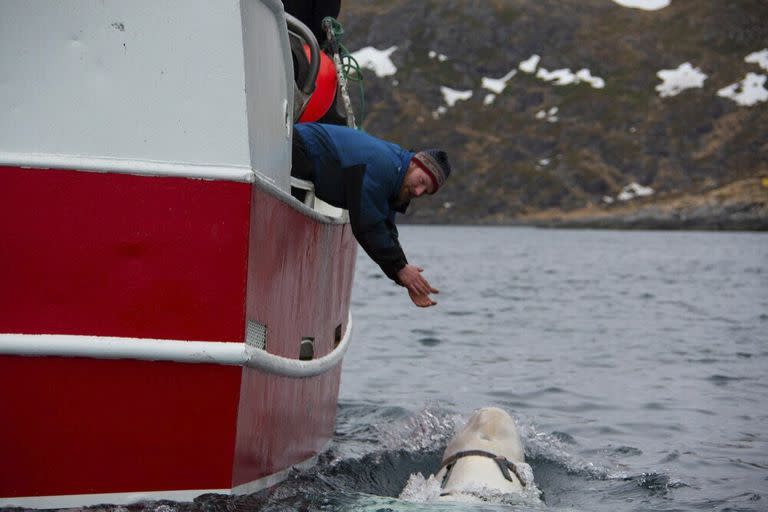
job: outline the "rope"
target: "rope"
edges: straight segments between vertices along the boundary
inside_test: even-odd
[[[332,54],[337,54],[340,60],[341,73],[345,80],[349,82],[355,82],[358,84],[360,96],[360,122],[354,127],[361,129],[362,124],[365,117],[365,99],[362,69],[356,60],[342,43],[344,32],[343,26],[334,18],[329,16],[323,19],[322,25],[326,30],[328,37],[323,45],[323,49],[328,53]]]

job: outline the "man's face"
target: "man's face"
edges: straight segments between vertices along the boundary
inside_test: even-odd
[[[434,193],[434,184],[431,178],[425,171],[411,161],[402,185],[399,196],[399,201],[402,205],[408,202],[413,198],[417,198],[425,194],[430,194]]]

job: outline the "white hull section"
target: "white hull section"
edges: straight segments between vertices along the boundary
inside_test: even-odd
[[[127,505],[147,501],[168,500],[180,502],[191,502],[196,498],[206,494],[239,495],[253,494],[277,484],[285,480],[293,468],[306,469],[316,464],[317,457],[315,456],[294,466],[260,479],[245,483],[230,489],[201,489],[157,491],[140,491],[117,493],[42,496],[10,498],[0,498],[0,507],[18,507],[36,509],[82,507],[106,504],[113,505]]]

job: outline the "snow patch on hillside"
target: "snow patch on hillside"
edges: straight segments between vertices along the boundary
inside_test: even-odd
[[[541,58],[539,55],[535,54],[529,58],[521,62],[518,67],[522,71],[529,74],[536,73],[536,77],[544,81],[552,82],[555,85],[561,86],[575,84],[583,82],[589,83],[594,88],[601,89],[605,87],[605,81],[601,77],[593,76],[589,69],[583,68],[575,73],[568,68],[554,70],[550,71],[542,67],[538,68]]]
[[[446,113],[448,107],[453,107],[459,101],[465,101],[469,99],[473,96],[473,91],[471,90],[462,91],[453,89],[445,86],[441,86],[440,90],[446,105],[442,105],[432,112],[432,118],[437,119]]]
[[[645,187],[635,182],[633,182],[623,188],[621,192],[617,197],[618,200],[623,201],[627,201],[633,199],[637,197],[644,197],[648,196],[653,195],[654,191],[651,187]]]
[[[535,54],[528,59],[524,61],[519,64],[519,69],[524,72],[529,74],[534,73],[540,61],[541,57],[539,55]]]
[[[676,96],[685,89],[694,88],[702,88],[707,76],[698,68],[694,68],[690,63],[686,62],[675,69],[657,71],[657,76],[664,82],[655,88],[659,93],[661,97],[665,97]]]
[[[719,90],[717,95],[721,97],[729,98],[736,102],[742,106],[752,106],[760,102],[768,101],[768,89],[764,88],[768,77],[766,75],[750,73],[741,81],[730,85]]]
[[[463,91],[455,90],[445,86],[441,86],[440,89],[446,103],[448,107],[453,107],[457,101],[463,101],[467,100],[471,98],[473,94],[472,90]]]
[[[605,87],[605,81],[601,78],[596,76],[592,76],[590,70],[583,68],[576,73],[577,83],[578,81],[585,82],[589,83],[592,87],[597,89],[601,89]]]
[[[666,7],[670,5],[670,0],[612,0],[616,3],[624,7],[635,8],[645,10],[658,10]]]
[[[509,80],[516,75],[517,71],[514,69],[502,77],[497,79],[485,77],[482,77],[482,87],[487,89],[491,91],[496,94],[502,93],[506,86]]]
[[[559,111],[559,107],[553,107],[548,110],[541,110],[534,115],[537,120],[546,120],[547,122],[554,123],[560,119],[557,115]]]
[[[549,81],[554,83],[554,85],[568,85],[575,82],[576,76],[568,69],[559,69],[550,72],[544,68],[539,68],[535,76],[545,81]]]
[[[592,76],[590,71],[584,68],[575,73],[568,68],[561,69],[550,71],[544,68],[539,68],[536,77],[546,81],[552,82],[555,85],[563,86],[565,85],[578,84],[582,82],[587,82],[594,88],[600,89],[605,87],[605,82],[601,77]]]
[[[439,119],[439,117],[443,115],[447,112],[447,108],[443,105],[440,105],[436,110],[432,112],[432,117],[435,119]]]
[[[379,50],[373,47],[365,47],[351,54],[361,67],[373,70],[378,77],[382,77],[394,75],[397,69],[390,58],[391,54],[397,50],[397,45],[384,50]]]
[[[434,60],[436,57],[439,62],[443,62],[447,60],[447,56],[441,53],[437,53],[436,51],[432,50],[430,50],[428,54],[429,58]]]
[[[492,104],[495,99],[496,95],[501,94],[506,87],[508,81],[517,74],[517,70],[515,68],[502,77],[497,79],[496,78],[482,77],[481,83],[481,87],[491,91],[494,94],[487,94],[484,99],[483,103],[485,106]]]
[[[763,69],[768,71],[768,48],[767,48],[760,51],[751,53],[745,58],[745,62],[750,63],[755,63]]]

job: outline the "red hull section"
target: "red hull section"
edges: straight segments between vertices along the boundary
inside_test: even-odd
[[[73,334],[215,341],[240,341],[244,331],[243,309],[244,275],[246,264],[250,185],[164,177],[150,177],[51,170],[17,170],[0,167],[0,230],[3,246],[0,278],[4,291],[0,311],[0,332]]]
[[[235,423],[231,420],[237,413],[240,368],[208,365],[188,365],[139,361],[100,361],[64,358],[0,357],[0,407],[3,417],[0,427],[0,450],[4,462],[0,467],[0,494],[3,498],[76,494],[102,494],[141,490],[229,488]]]
[[[254,186],[252,198],[253,216],[251,224],[248,275],[247,318],[267,326],[267,347],[270,353],[297,359],[301,339],[307,337],[315,339],[315,357],[322,357],[334,349],[336,332],[346,332],[356,250],[356,242],[349,225],[330,225],[311,222],[302,214],[283,203],[273,204],[275,199]],[[244,370],[235,464],[234,485],[240,485],[263,477],[316,454],[333,434],[340,373],[340,366],[335,370],[312,379],[297,380],[267,376],[253,370]]]
[[[229,342],[244,342],[246,319],[267,326],[267,351],[296,359],[301,338],[314,337],[316,358],[331,352],[338,332],[346,332],[356,246],[348,225],[319,223],[252,184],[177,178],[6,168],[0,167],[0,333],[38,334],[42,333]],[[333,433],[340,368],[309,379],[289,379],[239,367],[142,361],[0,356],[0,454],[0,498],[194,489],[227,489],[265,477],[317,454]]]

